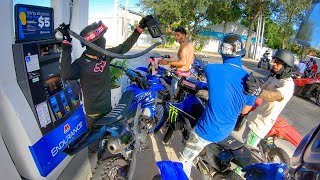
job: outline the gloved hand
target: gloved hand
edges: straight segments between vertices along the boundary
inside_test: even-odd
[[[251,73],[250,74],[247,80],[246,81],[245,94],[255,96],[259,96],[262,92],[261,84],[258,78],[256,77]]]
[[[256,179],[263,180],[267,180],[271,179],[280,180],[285,176],[284,173],[287,167],[287,165],[282,163],[283,164],[275,163],[257,163],[259,164],[254,164],[247,166],[240,171],[244,172],[246,172],[245,173],[244,177],[248,180],[258,180]]]
[[[72,37],[71,39],[70,35],[67,30],[71,29],[70,28],[70,24],[67,24],[67,25],[64,23],[62,23],[62,25],[61,23],[57,29],[59,31],[60,31],[63,36],[63,40],[68,40],[66,41],[70,42],[72,41]]]
[[[146,26],[146,22],[154,17],[150,16],[152,15],[148,15],[144,17],[143,17],[140,21],[138,26],[142,29],[144,29]]]

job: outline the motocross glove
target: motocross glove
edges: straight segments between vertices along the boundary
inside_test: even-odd
[[[71,38],[69,33],[68,32],[69,28],[70,30],[70,24],[67,24],[67,25],[64,23],[62,23],[62,25],[61,23],[57,29],[59,31],[60,31],[63,36],[63,40],[65,40],[69,42],[73,41],[72,40],[72,38]]]
[[[261,84],[258,78],[256,77],[251,73],[250,74],[246,81],[245,94],[255,96],[259,96],[262,92]]]
[[[248,180],[267,180],[272,179],[277,180],[281,180],[285,177],[284,173],[287,167],[287,165],[282,163],[281,164],[277,163],[256,163],[258,164],[254,164],[247,166],[240,171],[246,172],[245,173],[244,177]]]
[[[150,16],[152,15],[148,15],[144,17],[143,17],[140,21],[138,26],[142,29],[145,29],[146,25],[147,27],[146,22],[154,17]]]

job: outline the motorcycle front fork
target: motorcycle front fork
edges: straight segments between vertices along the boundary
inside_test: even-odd
[[[268,158],[267,155],[271,149],[272,149],[276,147],[275,142],[275,136],[271,136],[269,137],[264,138],[266,139],[262,139],[258,145],[260,152],[260,153],[262,157],[265,162],[268,162]]]

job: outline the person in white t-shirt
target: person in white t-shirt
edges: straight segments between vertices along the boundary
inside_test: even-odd
[[[249,94],[258,96],[263,99],[263,103],[253,111],[248,114],[247,118],[250,131],[247,136],[246,141],[247,144],[252,147],[256,147],[260,141],[262,139],[266,136],[271,129],[279,115],[293,95],[294,89],[294,83],[291,77],[291,72],[294,65],[294,57],[291,51],[283,49],[278,49],[272,57],[274,62],[272,71],[274,75],[272,76],[260,87],[258,80],[256,78],[247,80],[246,92]]]
[[[303,76],[307,67],[305,62],[301,61],[302,62],[298,63],[297,68],[298,66],[298,73]]]

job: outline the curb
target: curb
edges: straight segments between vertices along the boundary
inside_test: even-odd
[[[200,51],[194,53],[198,55],[203,55],[215,57],[221,57],[221,55],[217,53],[209,52],[203,52],[201,51],[199,52]],[[177,49],[170,49],[160,48],[156,48],[151,51],[154,51],[170,52],[175,52],[175,53],[179,50]],[[253,62],[257,62],[258,61],[250,58],[242,58],[242,60],[247,61]],[[143,50],[148,47],[132,47],[132,50]]]

